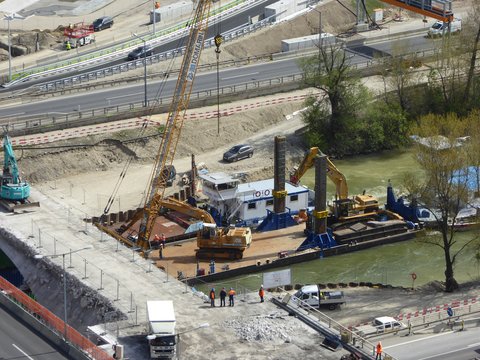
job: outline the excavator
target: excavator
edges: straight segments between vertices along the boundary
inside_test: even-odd
[[[327,156],[327,175],[331,181],[335,184],[336,190],[336,199],[330,209],[333,216],[332,220],[341,222],[359,219],[375,215],[379,209],[378,199],[372,195],[364,194],[356,195],[352,198],[349,198],[347,181],[345,177]],[[294,169],[290,176],[290,182],[295,185],[299,184],[301,177],[314,165],[316,156],[323,155],[318,147],[312,147],[307,152],[304,158],[298,167]]]
[[[217,227],[214,220],[208,212],[172,198],[165,199],[164,195],[168,182],[170,173],[168,169],[173,166],[174,157],[193,86],[208,27],[209,13],[212,0],[198,0],[193,18],[189,23],[190,28],[188,39],[168,115],[150,179],[144,207],[137,210],[128,223],[123,225],[115,231],[99,224],[97,226],[118,240],[132,247],[137,248],[145,252],[151,248],[150,240],[157,216],[162,209],[175,210],[204,222],[203,227],[197,234],[197,244],[199,248],[196,253],[197,257],[209,256],[224,257],[232,259],[243,257],[243,251],[251,244],[251,230],[247,228],[230,228],[226,230]],[[217,55],[223,38],[219,34],[214,37]]]
[[[30,185],[26,182],[21,180],[16,159],[13,150],[11,141],[7,133],[5,132],[3,141],[4,159],[3,172],[1,178],[1,185],[0,198],[9,201],[14,201],[23,202],[27,200],[30,195]]]

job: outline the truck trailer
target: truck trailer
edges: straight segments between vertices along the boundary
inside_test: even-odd
[[[326,291],[322,289],[317,285],[306,285],[296,292],[292,298],[292,300],[301,306],[306,305],[318,308],[323,307],[327,307],[332,310],[345,303],[345,297],[343,291]]]
[[[173,304],[173,302],[169,300],[165,301],[155,300],[147,301],[147,314],[149,326],[149,333],[147,337],[149,343],[151,359],[174,359],[176,356],[176,341],[175,326],[176,322]]]

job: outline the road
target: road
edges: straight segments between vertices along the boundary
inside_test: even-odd
[[[469,328],[464,331],[450,331],[438,334],[420,335],[399,338],[395,337],[382,341],[383,347],[386,352],[399,360],[470,360],[480,358],[480,328]],[[401,343],[391,344],[400,339]]]
[[[2,118],[11,120],[15,116],[26,116],[40,114],[64,114],[76,111],[84,111],[111,106],[143,102],[144,92],[143,82],[131,86],[88,92],[67,96],[58,97],[38,102],[21,104],[2,108]],[[294,58],[279,61],[257,64],[236,68],[222,69],[220,73],[220,87],[228,87],[254,81],[266,80],[282,76],[288,76],[301,73],[298,63],[298,59]],[[406,48],[410,51],[425,48],[432,48],[432,40],[419,36],[393,41],[385,40],[369,47],[365,46],[358,46],[349,49],[352,55],[350,61],[352,65],[363,63],[372,59],[374,53],[391,54],[396,49]],[[169,98],[174,90],[176,79],[176,74],[169,77],[168,81],[154,81],[148,82],[147,96],[149,100]],[[203,91],[216,89],[216,72],[198,73],[194,84],[193,93]]]
[[[67,360],[69,358],[64,356],[49,343],[39,336],[29,328],[18,321],[2,306],[0,306],[0,317],[2,320],[0,323],[0,359],[57,360],[63,359]]]

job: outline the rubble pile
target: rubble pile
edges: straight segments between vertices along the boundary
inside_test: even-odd
[[[248,342],[275,342],[290,343],[293,335],[298,334],[299,330],[295,324],[286,320],[286,316],[273,313],[275,314],[247,317],[237,317],[224,321],[224,328],[232,328],[237,336],[241,338],[241,340]]]

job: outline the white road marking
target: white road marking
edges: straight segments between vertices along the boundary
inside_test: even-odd
[[[143,92],[141,93],[132,93],[124,95],[121,95],[113,97],[105,98],[107,100],[111,100],[123,98],[128,97],[139,95],[143,95],[145,93]]]
[[[446,335],[453,333],[453,331],[449,331],[444,333],[443,333],[427,337],[413,340],[406,342],[393,345],[389,346],[386,346],[382,347],[386,349],[404,345],[409,344],[416,342],[427,340],[433,338]]]
[[[17,345],[13,344],[11,345],[14,347],[30,360],[35,360],[31,357],[20,348]]]
[[[238,78],[246,76],[254,75],[258,75],[259,73],[260,72],[256,72],[254,73],[238,75],[229,77],[222,78],[221,80],[226,80]]]
[[[480,343],[476,343],[468,345],[467,344],[467,348],[473,347],[480,346]]]

